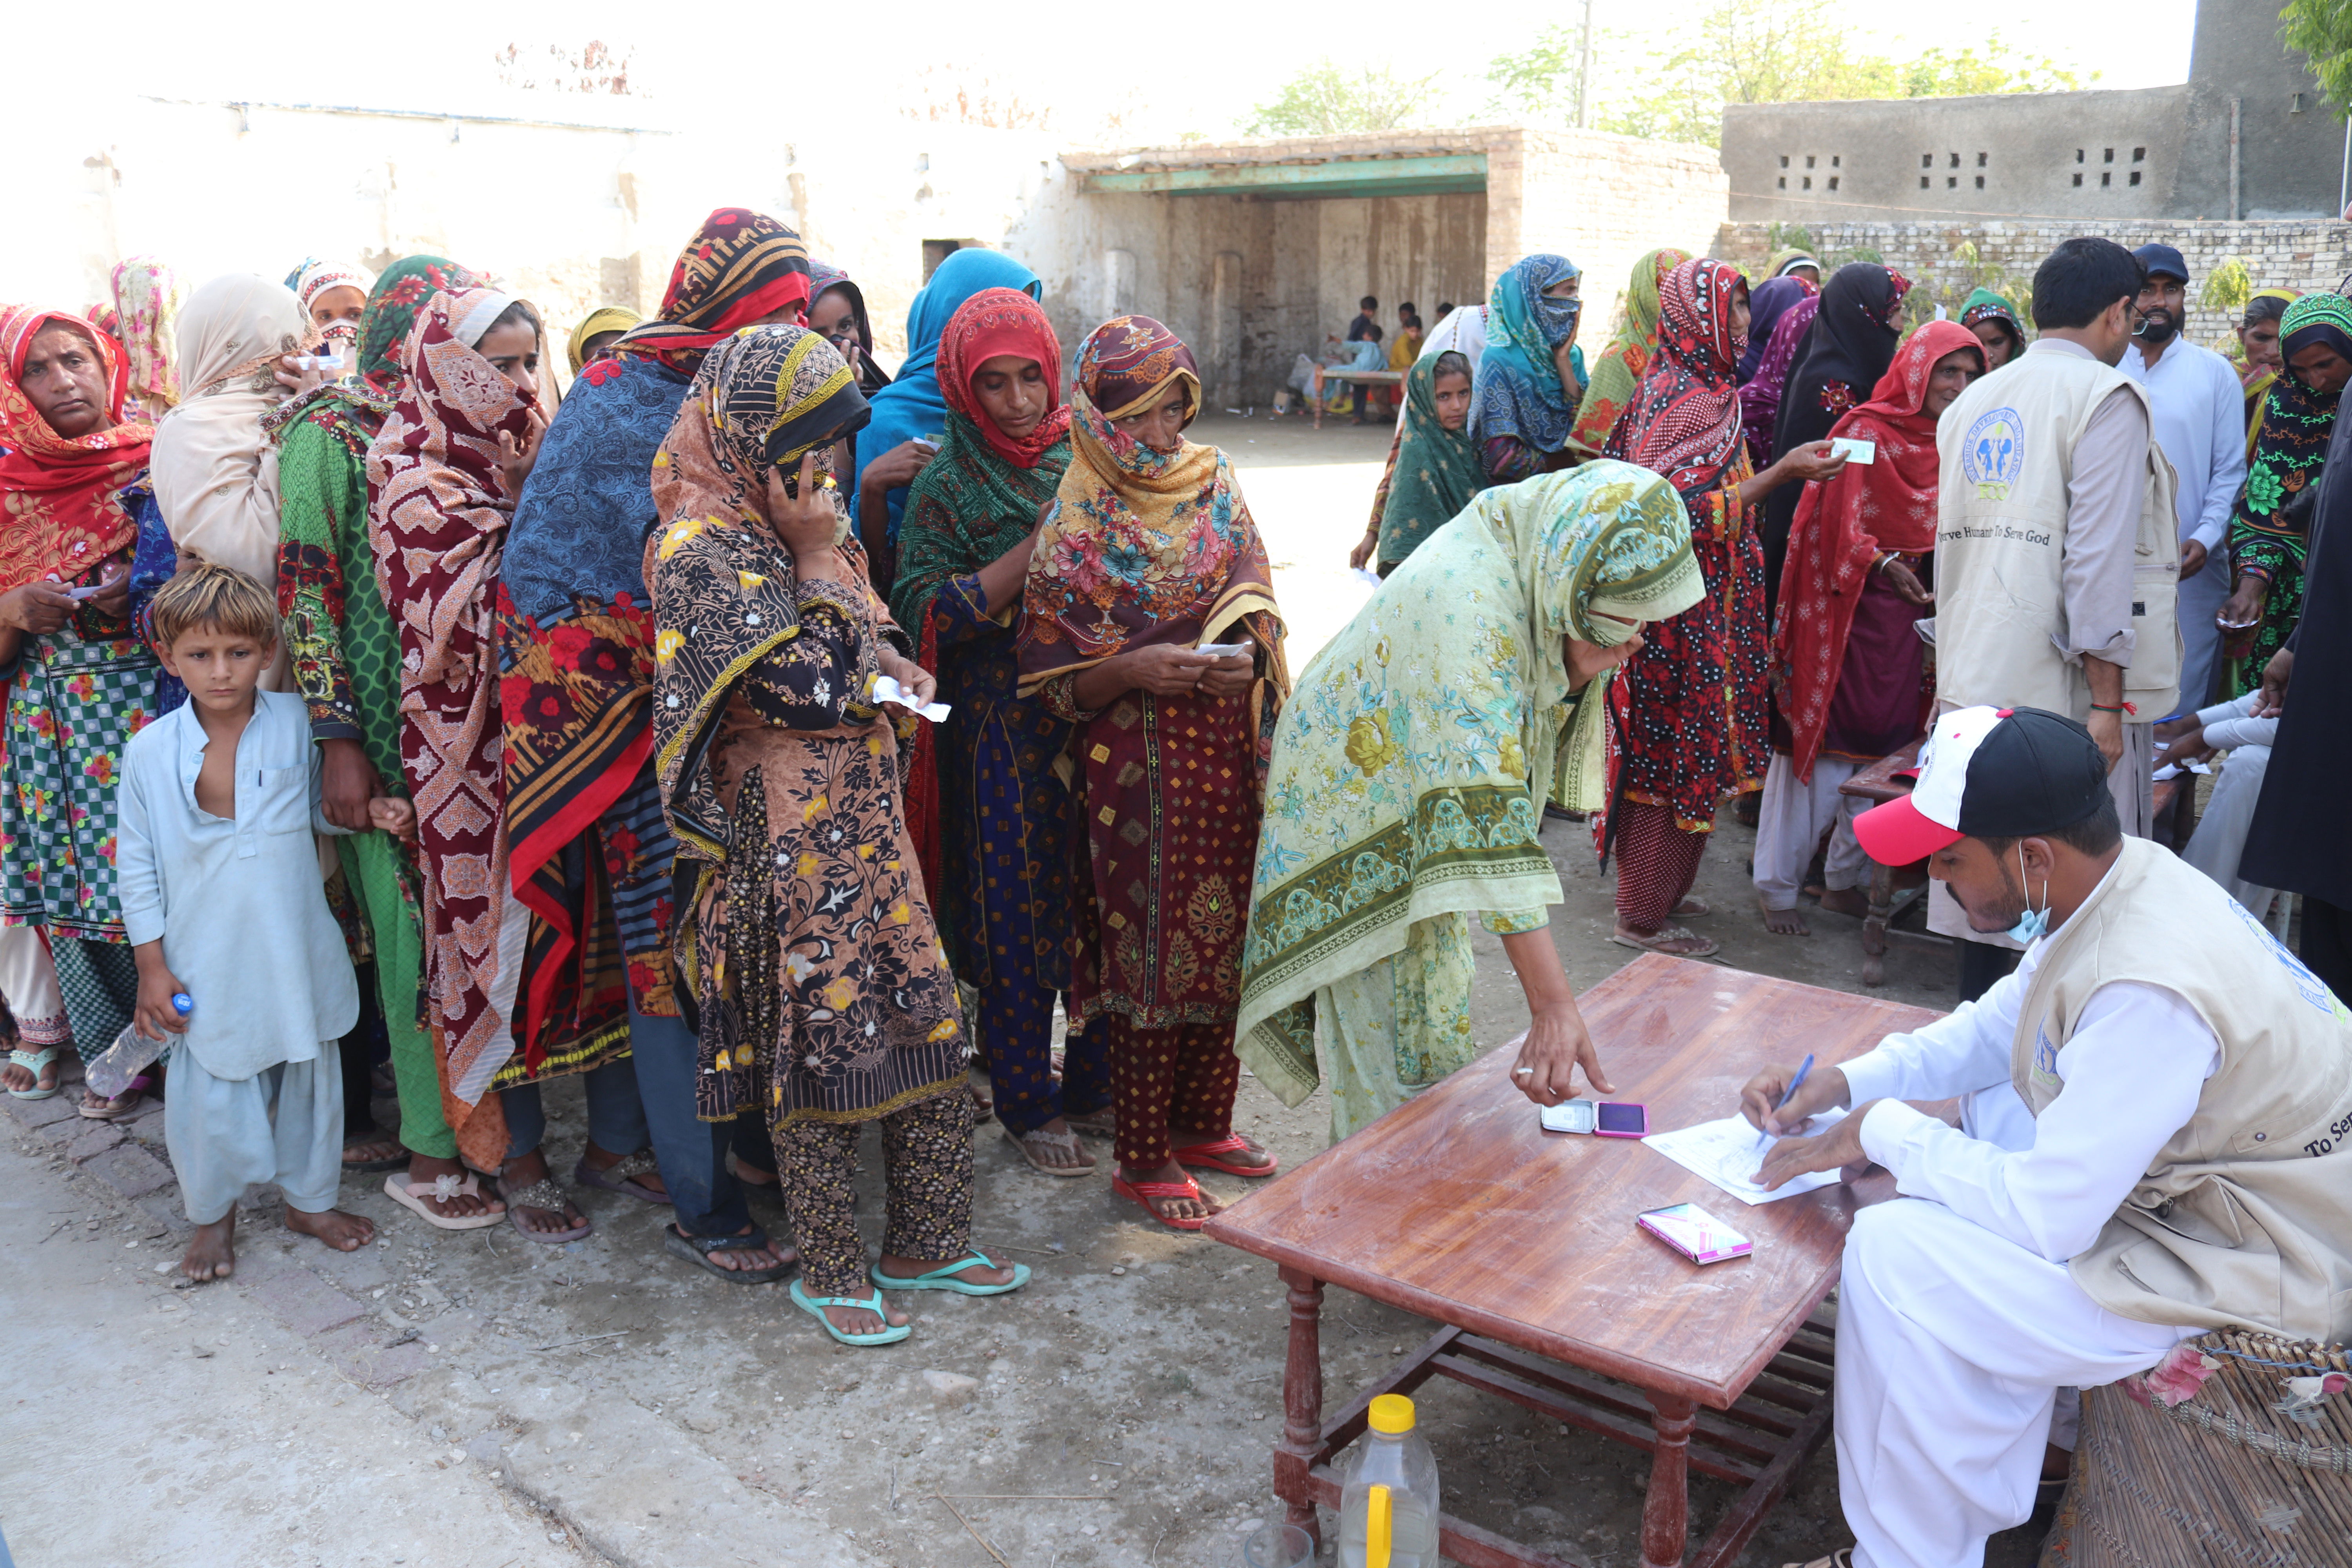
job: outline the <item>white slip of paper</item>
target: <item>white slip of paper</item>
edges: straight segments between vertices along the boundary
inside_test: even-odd
[[[1227,644],[1198,644],[1193,651],[1200,654],[1214,658],[1226,658],[1250,653],[1253,649],[1253,645],[1247,642]]]
[[[1835,1170],[1797,1176],[1769,1192],[1749,1180],[1763,1165],[1770,1142],[1742,1116],[1736,1115],[1669,1132],[1654,1133],[1643,1141],[1648,1148],[1687,1168],[1724,1192],[1752,1206],[1836,1184],[1841,1178]],[[1846,1115],[1844,1109],[1816,1113],[1806,1129],[1806,1135],[1818,1135]]]
[[[926,705],[918,705],[895,679],[887,675],[877,675],[875,679],[872,694],[874,701],[896,703],[934,722],[944,721],[952,710],[950,704],[935,701]]]

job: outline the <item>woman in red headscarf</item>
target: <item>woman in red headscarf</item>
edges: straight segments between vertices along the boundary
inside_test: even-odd
[[[1082,1176],[1096,1165],[1070,1125],[1108,1137],[1109,1091],[1099,1032],[1071,1028],[1060,1082],[1051,1067],[1054,1001],[1071,985],[1070,789],[1054,771],[1070,725],[1042,703],[1019,696],[1016,645],[1008,613],[1018,605],[1043,518],[1071,460],[1070,412],[1061,400],[1059,343],[1042,308],[1022,290],[995,287],[972,295],[951,317],[939,345],[938,375],[949,412],[940,452],[911,486],[899,538],[893,613],[921,644],[918,663],[936,670],[951,714],[931,741],[938,800],[938,854],[925,870],[942,938],[959,978],[978,989],[977,1026],[1005,1131],[1034,1168],[1052,1176]]]
[[[133,634],[129,616],[128,553],[138,534],[138,508],[153,506],[143,487],[153,428],[123,419],[128,372],[114,344],[71,311],[0,306],[0,669],[7,670],[5,766],[0,768],[0,854],[7,924],[0,937],[0,982],[30,1051],[15,1051],[2,1079],[12,1092],[40,1099],[56,1090],[55,1049],[70,1037],[86,1058],[105,1049],[129,1020],[138,987],[113,880],[114,780],[123,746],[157,712],[157,658]],[[85,1112],[108,1119],[139,1107],[143,1079],[113,1101],[85,1100]],[[50,952],[71,988],[62,996]]]
[[[1869,399],[1838,419],[1830,436],[1874,443],[1873,462],[1853,464],[1806,489],[1797,506],[1781,580],[1769,671],[1776,709],[1788,734],[1777,732],[1760,809],[1753,873],[1767,927],[1779,935],[1808,933],[1796,904],[1799,886],[1822,834],[1842,814],[1839,786],[1854,773],[1919,734],[1932,691],[1915,621],[1933,609],[1926,584],[1937,531],[1939,468],[1935,427],[1942,413],[1984,369],[1984,353],[1971,330],[1951,321],[1923,325],[1899,350]],[[1823,909],[1859,917],[1865,903],[1854,886],[1866,858],[1842,820],[1830,851]]]
[[[1736,375],[1748,320],[1748,285],[1730,264],[1706,258],[1680,263],[1662,281],[1657,349],[1603,454],[1651,468],[1674,485],[1690,517],[1693,548],[1707,588],[1697,605],[1633,638],[1625,679],[1611,687],[1610,809],[1595,821],[1596,841],[1604,865],[1612,849],[1620,858],[1612,942],[1678,956],[1706,956],[1718,945],[1672,921],[1708,912],[1687,897],[1721,801],[1761,787],[1767,755],[1767,609],[1754,509],[1780,486],[1836,473],[1827,441],[1799,446],[1759,475],[1753,472],[1743,436]]]

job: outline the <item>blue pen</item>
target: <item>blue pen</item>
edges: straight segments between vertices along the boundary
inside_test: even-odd
[[[1802,1060],[1787,1089],[1774,1108],[1775,1113],[1786,1107],[1805,1082],[1814,1064],[1814,1055],[1809,1052]],[[1768,1145],[1771,1135],[1769,1131],[1759,1130],[1759,1148]]]

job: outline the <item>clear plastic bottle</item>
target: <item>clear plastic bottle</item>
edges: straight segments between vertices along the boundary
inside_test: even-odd
[[[1440,1498],[1437,1468],[1430,1447],[1416,1430],[1413,1402],[1404,1395],[1390,1394],[1375,1397],[1369,1412],[1370,1430],[1358,1445],[1342,1485],[1339,1561],[1342,1568],[1437,1568]]]
[[[172,1036],[157,1041],[140,1034],[135,1023],[125,1027],[108,1049],[84,1066],[85,1080],[89,1089],[103,1098],[113,1099],[124,1092],[136,1076],[162,1057],[173,1042]],[[172,999],[176,1013],[184,1019],[193,1012],[193,999],[185,993],[175,993]]]

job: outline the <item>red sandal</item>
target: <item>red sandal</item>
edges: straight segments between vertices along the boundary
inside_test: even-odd
[[[1172,1156],[1181,1165],[1210,1169],[1249,1179],[1262,1179],[1277,1173],[1281,1165],[1278,1157],[1270,1158],[1269,1163],[1262,1166],[1237,1165],[1212,1156],[1250,1151],[1254,1145],[1237,1133],[1212,1142],[1172,1148]]]
[[[1115,1194],[1136,1201],[1151,1217],[1172,1228],[1188,1231],[1199,1231],[1206,1223],[1205,1217],[1184,1218],[1163,1215],[1149,1200],[1155,1198],[1183,1198],[1203,1203],[1207,1200],[1196,1182],[1189,1176],[1181,1183],[1160,1182],[1129,1182],[1114,1173],[1111,1184]]]

